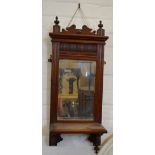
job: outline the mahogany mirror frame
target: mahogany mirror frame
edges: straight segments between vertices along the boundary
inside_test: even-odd
[[[108,132],[102,125],[102,103],[103,87],[103,83],[104,63],[105,65],[104,56],[104,50],[105,42],[109,37],[105,35],[105,31],[104,31],[102,22],[99,23],[97,32],[89,28],[85,25],[82,26],[82,29],[76,29],[76,26],[74,25],[61,30],[59,24],[58,18],[57,16],[54,22],[55,24],[53,27],[53,32],[48,34],[51,38],[52,46],[52,54],[48,61],[51,62],[51,86],[50,109],[50,122],[49,145],[52,146],[56,146],[59,141],[63,140],[60,134],[88,134],[88,140],[93,143],[95,152],[97,153],[99,149],[99,145],[101,144],[101,135]],[[85,120],[81,119],[75,120],[57,120],[58,98],[58,83],[59,61],[60,59],[67,60],[75,60],[96,61],[96,74],[95,83],[94,106],[94,120]],[[76,44],[78,46],[73,46]]]

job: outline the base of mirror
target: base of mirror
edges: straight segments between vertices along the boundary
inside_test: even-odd
[[[103,134],[91,134],[88,136],[88,140],[93,143],[94,147],[95,153],[98,153],[99,149],[99,147],[101,144],[101,135]]]
[[[57,143],[63,140],[63,138],[59,135],[61,134],[55,134],[51,132],[49,138],[49,146],[57,146]]]
[[[99,147],[101,144],[101,135],[105,133],[107,133],[107,131],[101,124],[97,123],[55,123],[51,125],[49,139],[49,145],[52,146],[57,146],[57,143],[63,140],[63,137],[62,139],[61,134],[85,134],[89,135],[88,138],[89,141],[93,143],[94,147],[95,153],[98,153],[99,149]]]

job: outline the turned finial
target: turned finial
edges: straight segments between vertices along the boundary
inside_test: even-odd
[[[98,25],[99,29],[97,31],[97,35],[100,36],[104,36],[105,34],[105,30],[101,27],[103,27],[102,21],[100,20]]]
[[[59,23],[59,21],[57,15],[54,22],[57,26]]]
[[[98,26],[100,29],[103,27],[102,21],[100,19]]]
[[[53,32],[56,33],[60,32],[60,26],[58,25],[59,23],[58,17],[56,15],[54,23],[56,24],[54,25],[53,26]]]

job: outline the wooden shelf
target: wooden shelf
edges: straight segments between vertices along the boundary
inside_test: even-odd
[[[96,134],[94,133],[107,133],[107,131],[101,124],[97,123],[93,123],[95,122],[91,123],[57,123],[51,124],[50,130],[54,133],[72,133],[70,134],[75,133],[85,133],[87,134],[92,133]]]

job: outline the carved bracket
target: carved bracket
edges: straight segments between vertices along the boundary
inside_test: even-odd
[[[103,134],[90,134],[88,138],[89,141],[93,143],[95,152],[97,154],[99,150],[99,146],[101,145],[101,135]]]
[[[59,135],[61,134],[56,134],[50,133],[49,142],[49,146],[57,146],[57,143],[63,140],[63,138]]]

